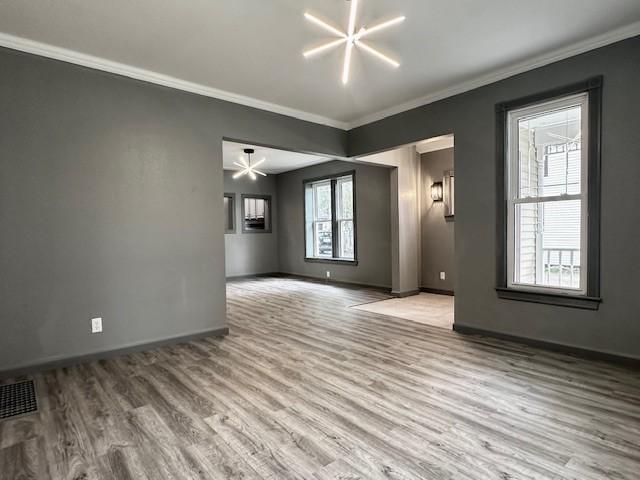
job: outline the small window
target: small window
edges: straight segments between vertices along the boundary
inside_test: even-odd
[[[271,197],[267,195],[242,195],[242,221],[243,219],[242,229],[243,233],[271,233]]]
[[[503,130],[505,142],[502,154],[504,191],[500,195],[505,204],[503,229],[506,251],[499,255],[499,270],[504,276],[499,289],[538,294],[537,300],[544,300],[545,295],[553,296],[555,300],[551,303],[561,303],[557,298],[564,296],[596,299],[598,293],[599,209],[598,148],[599,134],[593,130],[599,128],[599,105],[599,91],[588,89],[533,101],[525,98],[524,105],[515,105],[502,111]],[[592,308],[594,301],[585,308]]]
[[[224,215],[225,229],[225,233],[235,233],[235,194],[231,193],[224,193]]]
[[[305,205],[306,259],[310,261],[338,261],[355,263],[356,257],[356,239],[354,190],[355,178],[353,172],[335,176],[305,181]]]

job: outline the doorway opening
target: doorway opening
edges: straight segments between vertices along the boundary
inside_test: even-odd
[[[396,298],[354,307],[358,309],[410,320],[438,327],[452,329],[454,321],[454,295],[456,279],[455,240],[455,191],[454,134],[449,134],[427,139],[389,151],[360,158],[363,162],[390,165],[395,169],[391,177],[392,185],[392,236],[395,240],[392,269],[394,273],[394,283],[393,292]]]

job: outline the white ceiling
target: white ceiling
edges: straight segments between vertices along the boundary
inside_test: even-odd
[[[115,72],[341,127],[347,128],[471,88],[620,39],[640,34],[640,0],[361,0],[357,27],[405,14],[406,22],[370,36],[369,43],[402,62],[397,70],[359,50],[354,55],[350,84],[343,86],[340,80],[343,49],[337,49],[306,60],[300,52],[330,39],[323,30],[302,18],[306,10],[345,30],[349,4],[344,0],[54,0],[1,0],[0,5],[0,44]]]
[[[309,154],[300,153],[264,147],[247,144],[223,141],[223,168],[226,170],[241,170],[232,162],[239,162],[239,156],[247,157],[243,150],[246,148],[252,148],[256,151],[251,157],[253,163],[265,158],[265,162],[260,165],[257,169],[268,174],[277,174],[304,167],[333,160],[330,158]]]

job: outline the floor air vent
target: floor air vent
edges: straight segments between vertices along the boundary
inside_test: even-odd
[[[0,385],[0,419],[3,419],[18,416],[37,411],[37,402],[35,388],[33,380],[32,380],[3,385]]]

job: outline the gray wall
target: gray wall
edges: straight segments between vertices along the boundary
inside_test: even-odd
[[[324,278],[327,270],[331,270],[331,279],[341,281],[387,287],[391,287],[390,184],[390,169],[386,168],[340,161],[333,161],[278,175],[279,260],[281,272]],[[303,195],[303,180],[352,170],[356,170],[356,198],[358,266],[313,263],[305,262]]]
[[[231,171],[224,171],[224,193],[235,193],[235,223],[236,229],[234,234],[225,234],[225,264],[227,277],[277,272],[279,271],[277,237],[278,226],[277,203],[277,181],[275,175],[270,175],[252,180],[246,175],[234,180],[232,177],[235,172]],[[241,202],[241,194],[259,194],[270,195],[272,204],[271,233],[242,233]]]
[[[640,202],[640,140],[637,121],[640,113],[640,36],[596,50],[358,128],[349,132],[350,155],[359,155],[382,150],[447,133],[455,133],[456,191],[456,232],[455,247],[456,299],[455,303],[457,324],[626,356],[640,358],[640,297],[638,293],[640,273],[640,224],[636,207]],[[603,301],[598,312],[498,299],[495,292],[496,240],[495,104],[585,79],[600,74],[604,76],[603,100],[602,175],[601,293]]]
[[[640,273],[639,224],[632,207],[640,203],[640,147],[636,120],[640,111],[640,36],[352,130],[348,133],[287,117],[5,49],[0,49],[0,284],[0,370],[218,328],[225,325],[222,145],[222,137],[339,156],[358,155],[380,151],[442,134],[456,134],[456,322],[468,326],[640,358],[640,296],[637,292]],[[495,292],[495,103],[604,74],[602,161],[602,306],[596,312],[497,299]],[[331,267],[335,278],[389,286],[390,278],[388,222],[388,171],[370,175],[358,175],[358,206],[386,197],[379,209],[358,210],[359,243],[367,232],[376,233],[369,252],[359,244],[360,267]],[[303,262],[302,215],[280,194],[280,270],[323,276],[326,267]],[[302,196],[301,175],[292,171],[280,180],[292,184],[290,201]],[[89,335],[89,318],[104,316],[104,334]]]
[[[454,221],[444,217],[444,203],[432,201],[430,186],[435,182],[443,182],[443,171],[454,170],[454,148],[425,153],[421,155],[421,182],[422,188],[420,201],[421,255],[421,287],[442,290],[453,291],[455,282],[454,251]],[[440,280],[439,274],[444,271],[446,275],[445,280]]]
[[[225,272],[224,265],[222,143],[224,137],[343,157],[346,150],[346,132],[291,118],[5,49],[0,49],[0,306],[0,370],[91,353],[218,328],[225,326]],[[104,317],[104,334],[88,333],[92,316]]]

